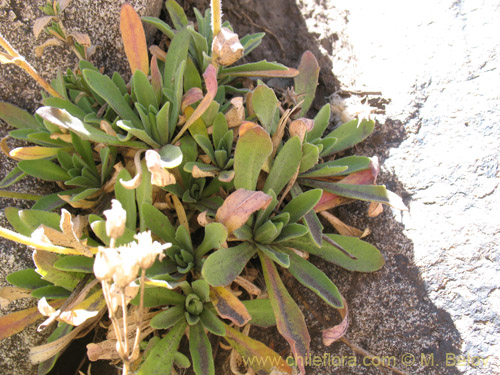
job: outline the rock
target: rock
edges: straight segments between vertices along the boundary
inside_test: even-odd
[[[97,46],[96,54],[90,59],[98,68],[103,68],[106,73],[118,72],[128,74],[129,70],[122,44],[119,28],[120,6],[126,1],[106,0],[72,0],[63,13],[62,19],[67,31],[78,31],[88,34],[93,44]],[[46,3],[46,0],[26,1],[14,0],[16,1],[0,1],[0,32],[11,45],[47,80],[54,78],[57,70],[75,66],[79,60],[68,49],[61,47],[48,47],[41,58],[36,57],[33,49],[51,37],[44,32],[35,40],[33,33],[33,26],[36,19],[45,15],[38,8]],[[12,103],[33,111],[39,106],[41,88],[26,73],[16,66],[10,65],[0,65],[0,100]],[[130,0],[129,2],[140,15],[159,16],[163,0]],[[155,29],[148,25],[146,29],[150,37],[154,34]]]
[[[127,75],[129,69],[119,34],[119,23],[120,5],[125,1],[105,0],[94,1],[86,0],[73,0],[63,14],[63,22],[68,30],[78,30],[89,35],[93,43],[98,46],[92,61],[96,66],[102,67],[107,74],[116,70]],[[42,34],[38,40],[34,40],[32,29],[34,21],[43,14],[37,7],[43,5],[45,0],[27,1],[15,1],[0,1],[0,32],[35,68],[47,80],[52,79],[59,68],[73,67],[77,62],[77,58],[62,47],[48,47],[41,58],[35,57],[34,48],[49,37]],[[35,326],[0,342],[0,367],[3,375],[28,375],[37,373],[36,368],[32,366],[28,358],[29,348],[43,343],[47,334],[38,334]],[[0,65],[0,100],[10,102],[33,112],[39,105],[41,88],[23,71],[14,65]],[[9,284],[4,280],[10,272],[33,267],[33,263],[31,258],[32,250],[7,240],[0,239],[0,288]],[[12,191],[36,194],[47,194],[58,190],[55,185],[41,182],[33,178],[26,178],[8,189]],[[159,16],[163,0],[132,0],[130,2],[140,15]],[[14,206],[20,208],[29,208],[32,203],[18,200],[0,199],[0,226],[10,227],[3,213],[5,207]],[[0,308],[0,316],[36,305],[36,301],[29,298],[10,303],[7,307]],[[0,159],[2,166],[0,173],[0,180],[16,165],[1,152]],[[5,137],[8,128],[0,123],[0,137]]]

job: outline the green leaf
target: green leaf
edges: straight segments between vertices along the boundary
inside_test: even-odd
[[[316,169],[310,170],[305,173],[301,174],[300,177],[314,178],[321,177],[330,177],[340,175],[344,173],[348,168],[347,166],[325,166],[321,163]]]
[[[183,155],[180,147],[171,144],[167,144],[159,150],[159,154],[165,168],[173,168],[177,167],[181,164],[183,159]]]
[[[400,197],[386,189],[384,185],[363,185],[353,184],[333,183],[324,181],[320,181],[308,179],[305,179],[300,182],[305,185],[319,188],[336,195],[359,200],[383,203],[400,210],[407,210],[407,209]]]
[[[184,296],[172,290],[166,288],[160,287],[146,287],[144,291],[144,297],[143,301],[144,307],[149,308],[170,305],[184,305],[185,300]],[[131,304],[135,306],[139,306],[140,300],[139,302],[140,294],[137,294],[135,298],[131,300]]]
[[[167,329],[173,326],[182,320],[184,320],[184,305],[176,305],[171,307],[164,311],[154,316],[150,322],[150,326],[155,329]]]
[[[250,364],[256,374],[285,374],[292,375],[292,369],[282,357],[274,351],[261,342],[253,339],[226,325],[226,334],[225,338],[234,349],[243,357],[245,362]]]
[[[248,55],[248,54],[260,45],[265,34],[264,32],[260,32],[262,33],[257,33],[246,35],[240,39],[240,43],[241,43],[244,49],[244,56]]]
[[[315,97],[316,88],[318,84],[318,81],[320,68],[314,54],[310,51],[306,51],[302,56],[298,69],[300,73],[297,77],[294,78],[294,82],[295,92],[300,96],[302,95],[304,101],[301,107],[301,110],[297,117],[305,117]]]
[[[22,221],[19,215],[20,210],[18,208],[12,207],[6,207],[4,211],[6,217],[9,223],[11,224],[15,231],[22,235],[29,237],[32,233],[32,229]]]
[[[210,223],[205,226],[205,235],[203,240],[200,244],[195,251],[195,254],[197,262],[197,267],[201,266],[199,263],[202,256],[209,252],[210,250],[214,249],[216,250],[220,248],[222,244],[226,241],[228,234],[226,227],[222,223]]]
[[[320,165],[321,166],[327,166],[331,167],[342,166],[346,166],[347,169],[338,175],[347,175],[364,170],[371,168],[372,162],[370,158],[363,156],[348,156],[342,158],[327,162]]]
[[[331,112],[329,103],[326,103],[320,110],[317,114],[314,119],[314,126],[311,131],[307,133],[306,138],[307,141],[311,141],[321,137],[328,126],[330,119],[330,114]]]
[[[385,262],[384,258],[378,249],[372,245],[366,242],[354,237],[331,234],[325,234],[331,239],[337,243],[343,248],[357,259],[352,259],[337,248],[324,240],[322,248],[318,248],[312,244],[310,240],[306,237],[299,238],[283,243],[284,246],[297,249],[308,252],[334,264],[351,271],[364,272],[373,272],[378,270],[383,266]]]
[[[74,104],[67,99],[63,99],[54,97],[43,98],[42,102],[45,106],[54,107],[65,109],[71,116],[75,116],[81,120],[88,114],[86,112],[75,104]]]
[[[280,234],[280,235],[272,242],[277,243],[289,240],[294,238],[301,237],[309,232],[308,228],[305,226],[300,224],[296,224],[292,223],[285,226],[282,230]]]
[[[146,227],[154,234],[159,237],[166,242],[171,242],[175,241],[175,230],[170,222],[169,218],[151,204],[149,203],[143,203],[142,210],[144,217]]]
[[[187,29],[189,30],[191,34],[195,52],[196,52],[196,60],[197,60],[200,67],[203,67],[203,55],[209,54],[208,53],[208,46],[206,38],[201,35],[200,33],[196,32],[192,26],[188,26]]]
[[[167,10],[169,14],[171,20],[174,26],[177,30],[180,30],[189,23],[186,15],[182,7],[174,0],[167,0],[165,4]]]
[[[22,221],[24,225],[28,227],[31,231],[30,234],[42,224],[57,230],[60,230],[60,215],[56,213],[49,212],[38,210],[30,209],[19,211],[19,217]]]
[[[322,189],[313,189],[297,195],[285,206],[281,212],[286,212],[290,213],[290,223],[295,223],[301,219],[307,213],[314,208],[314,207],[319,201],[322,195]]]
[[[59,166],[47,160],[42,159],[38,160],[25,160],[18,162],[18,167],[24,172],[34,177],[49,181],[66,181],[71,178],[66,171]]]
[[[265,244],[269,244],[276,238],[277,238],[280,232],[283,227],[283,223],[275,223],[270,220],[268,220],[258,227],[254,232],[254,240],[259,243]]]
[[[303,173],[303,172],[307,171],[313,167],[318,163],[320,150],[317,146],[309,143],[305,143],[302,147],[302,160],[301,158],[299,173]]]
[[[170,330],[150,351],[146,359],[142,364],[137,373],[137,375],[161,375],[170,374],[174,363],[175,355],[177,352],[186,327],[186,323],[183,320],[170,329]]]
[[[241,301],[244,305],[252,318],[249,324],[254,325],[261,327],[270,327],[276,325],[276,320],[272,308],[271,303],[269,299],[265,298],[266,299],[259,299],[247,300]]]
[[[202,84],[201,77],[197,68],[191,58],[187,58],[186,68],[184,74],[184,92],[186,92],[193,87],[202,88]]]
[[[289,77],[291,73],[293,73],[292,77],[296,75],[296,71],[285,66],[281,64],[273,62],[268,62],[262,59],[262,61],[234,66],[227,68],[222,68],[218,76],[221,78],[229,76],[232,77],[259,77],[280,76],[280,71],[283,77]]]
[[[286,142],[277,155],[264,185],[263,191],[267,191],[271,189],[278,195],[296,173],[301,159],[301,153],[302,145],[298,136],[294,136]]]
[[[25,289],[35,289],[50,285],[53,285],[47,281],[42,279],[41,275],[37,273],[34,269],[30,268],[28,269],[22,270],[11,273],[6,277],[7,282],[17,287]]]
[[[88,85],[102,97],[103,97],[113,110],[122,118],[132,122],[133,126],[140,129],[142,128],[142,124],[140,120],[123,97],[119,89],[110,78],[95,71],[87,69],[84,69],[82,73],[84,78]]]
[[[133,75],[132,79],[132,83],[133,91],[137,98],[137,101],[141,104],[146,108],[149,108],[150,105],[157,109],[158,107],[156,96],[147,76],[142,70],[137,69]]]
[[[94,258],[90,258],[85,256],[81,256],[75,255],[77,256],[68,256],[62,257],[54,263],[54,267],[59,270],[64,271],[72,272],[93,273]]]
[[[55,126],[61,127],[70,130],[79,135],[81,139],[107,144],[121,146],[125,146],[141,148],[145,148],[144,144],[140,142],[122,142],[116,137],[109,135],[104,132],[97,129],[90,125],[84,123],[77,118],[71,115],[65,110],[52,107],[42,107],[37,110],[37,114],[44,118],[45,122],[49,122]]]
[[[225,329],[224,325],[220,319],[209,309],[205,307],[202,312],[200,316],[200,320],[204,328],[205,328],[212,333],[219,336],[225,336]]]
[[[63,299],[69,297],[71,293],[70,291],[58,286],[49,285],[47,286],[41,287],[34,290],[31,294],[31,296],[35,298],[40,299],[44,297],[47,299]]]
[[[279,102],[275,95],[274,90],[264,85],[258,85],[256,89],[253,92],[251,98],[254,111],[258,118],[260,123],[265,130],[270,134],[273,127],[273,123],[276,113],[278,109]]]
[[[32,207],[32,209],[34,209],[46,211],[53,211],[56,209],[63,207],[66,203],[66,202],[59,198],[58,193],[53,193],[55,194],[50,194],[43,197],[38,200]],[[71,192],[73,190],[66,190],[65,193]]]
[[[101,219],[102,220],[96,220],[91,222],[91,227],[96,236],[106,245],[109,246],[110,244],[110,237],[106,233],[106,225],[105,221]],[[121,237],[117,239],[116,244],[118,246],[127,244],[135,240],[134,239],[135,232],[125,227],[125,232]]]
[[[169,135],[171,139],[175,131],[178,120],[182,102],[183,88],[183,78],[185,70],[186,64],[186,60],[182,60],[179,64],[178,68],[175,73],[175,79],[173,88],[172,93],[173,98],[169,121]]]
[[[141,232],[146,230],[146,223],[145,212],[143,211],[144,203],[152,204],[152,193],[151,174],[147,168],[145,159],[141,161],[142,174],[142,180],[140,185],[136,190],[137,207],[139,208],[140,226],[140,230]]]
[[[336,286],[325,273],[324,273],[307,260],[299,256],[292,251],[286,251],[290,257],[290,265],[288,268],[289,272],[302,284],[311,290],[331,306],[338,309],[343,307],[342,297],[339,292]]]
[[[19,167],[16,166],[16,167],[7,174],[0,182],[0,188],[2,189],[8,187],[17,182],[26,176],[26,173],[22,171]]]
[[[33,255],[33,260],[37,267],[36,272],[40,274],[44,280],[50,281],[52,283],[56,286],[60,286],[70,291],[73,291],[85,274],[79,273],[67,272],[61,271],[55,268],[54,263],[61,257],[53,253],[45,251],[36,251]]]
[[[309,210],[303,217],[303,222],[309,230],[308,234],[310,237],[318,247],[322,247],[322,235],[323,227],[317,215],[313,210]],[[298,184],[293,184],[291,191],[292,197],[296,198],[301,195],[304,194]]]
[[[18,129],[43,129],[42,124],[33,116],[26,111],[12,104],[5,102],[0,102],[0,119],[1,119],[11,126]]]
[[[169,138],[169,126],[170,106],[170,102],[167,101],[160,110],[156,116],[156,120],[158,132],[160,137],[160,143],[164,145],[168,142]]]
[[[131,122],[127,120],[119,120],[116,124],[118,127],[126,131],[154,148],[157,148],[161,146],[145,131],[146,130],[135,128],[133,127]],[[142,125],[141,123],[141,127],[142,129]]]
[[[249,190],[255,190],[258,177],[263,166],[272,151],[273,147],[271,139],[268,133],[261,127],[252,123],[246,123],[240,127],[239,137],[234,154],[234,171],[235,169],[234,185],[236,189],[243,188]]]
[[[277,326],[279,333],[286,339],[290,346],[302,374],[305,374],[304,361],[299,361],[300,357],[305,358],[309,352],[310,337],[307,328],[303,314],[291,297],[282,282],[272,260],[260,254],[259,253],[266,285],[273,311],[276,318]]]
[[[156,17],[144,16],[140,18],[142,19],[142,21],[152,25],[166,35],[169,39],[173,39],[175,35],[175,33],[169,25],[163,21]]]
[[[175,76],[179,66],[180,66],[181,62],[187,59],[189,44],[190,44],[191,36],[190,32],[186,29],[183,29],[176,33],[170,44],[165,60],[164,81],[164,88],[173,95],[175,86]]]
[[[204,330],[202,324],[199,323],[194,325],[190,326],[190,332],[189,347],[194,371],[196,375],[215,375],[214,364],[212,354],[212,347]]]
[[[114,189],[116,199],[119,201],[126,212],[126,226],[131,230],[135,231],[136,227],[137,219],[137,211],[135,195],[135,190],[125,189],[120,182],[121,180],[128,181],[132,178],[130,174],[126,169],[122,169],[118,174]],[[136,70],[136,72],[141,72],[140,70]]]
[[[245,266],[252,256],[256,253],[256,249],[248,243],[242,243],[234,247],[228,248],[222,248],[216,251],[208,257],[203,265],[202,274],[205,280],[212,286],[225,286],[230,284],[242,271]]]
[[[274,247],[257,243],[256,244],[256,245],[261,252],[267,257],[277,263],[281,266],[285,268],[289,268],[290,262],[289,256],[281,251],[281,247],[278,246]]]
[[[370,120],[364,120],[360,121],[356,119],[341,125],[327,135],[327,138],[336,138],[337,141],[332,149],[327,153],[330,154],[335,153],[349,148],[359,143],[365,139],[373,132],[375,125],[374,121]]]

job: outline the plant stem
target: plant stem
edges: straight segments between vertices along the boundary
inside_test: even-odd
[[[22,193],[0,190],[0,198],[22,199],[27,200],[38,201],[38,200],[43,197],[39,195]]]

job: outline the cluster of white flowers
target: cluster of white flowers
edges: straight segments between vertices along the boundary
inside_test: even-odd
[[[116,311],[116,309],[122,302],[120,297],[124,292],[127,304],[137,294],[138,286],[134,281],[138,276],[139,271],[147,269],[152,266],[157,257],[161,260],[164,256],[164,250],[171,246],[169,243],[163,244],[153,240],[150,231],[138,233],[133,237],[137,240],[128,244],[116,247],[100,247],[96,256],[94,264],[94,273],[97,279],[103,283],[112,283],[110,287],[111,306],[111,310]],[[106,225],[106,231],[109,236],[114,239],[118,238],[124,233],[126,220],[126,212],[122,207],[119,201],[113,200],[111,209],[104,212],[107,218]]]
[[[164,256],[163,251],[172,245],[170,244],[162,244],[152,240],[151,231],[139,233],[135,237],[136,241],[130,243],[116,248],[108,248],[100,247],[94,263],[94,274],[99,281],[112,281],[119,287],[124,288],[137,278],[139,270],[151,267],[157,257],[161,260]]]

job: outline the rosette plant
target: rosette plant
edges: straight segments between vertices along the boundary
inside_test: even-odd
[[[22,197],[37,201],[31,209],[6,208],[5,213],[14,230],[0,228],[1,236],[32,247],[35,268],[12,273],[7,280],[14,285],[1,291],[11,299],[32,296],[39,299],[38,307],[0,317],[0,338],[11,336],[44,315],[48,318],[39,327],[40,331],[58,324],[45,345],[31,349],[31,361],[39,365],[39,374],[47,374],[72,340],[98,327],[107,328],[106,340],[88,345],[89,360],[108,359],[122,364],[123,374],[169,374],[173,368],[192,367],[197,375],[216,373],[210,334],[222,337],[236,355],[246,358],[265,357],[273,361],[252,361],[253,370],[258,374],[293,373],[292,364],[264,344],[249,337],[250,326],[275,326],[289,344],[298,371],[304,374],[310,339],[303,314],[284,286],[278,270],[285,270],[345,317],[348,306],[331,279],[308,259],[311,254],[354,272],[374,272],[384,265],[384,258],[376,248],[359,238],[364,234],[342,222],[327,210],[354,200],[370,201],[370,214],[380,213],[381,203],[404,209],[402,201],[377,182],[378,161],[360,156],[335,156],[365,139],[374,130],[374,121],[355,120],[331,129],[329,104],[324,106],[313,118],[307,118],[318,81],[319,66],[311,52],[305,52],[297,69],[266,61],[235,65],[262,42],[263,32],[238,38],[228,23],[221,24],[220,2],[215,1],[204,15],[195,9],[196,23],[190,23],[182,8],[173,0],[165,1],[171,24],[148,16],[141,19],[160,30],[169,41],[167,52],[151,45],[149,55],[141,20],[128,3],[122,6],[120,28],[131,72],[129,81],[116,72],[109,77],[84,58],[88,55],[82,44],[72,44],[81,60],[77,69],[59,75],[48,85],[1,37],[2,62],[18,64],[36,78],[47,92],[34,116],[8,103],[0,103],[0,118],[14,128],[8,137],[36,144],[10,149],[7,138],[1,142],[2,150],[19,163],[0,183],[0,188],[7,188],[27,175],[57,183],[61,191],[43,197],[31,195]],[[293,85],[282,99],[262,80],[271,77],[293,78]],[[45,10],[58,20],[45,27],[56,33],[64,7],[51,0]],[[329,328],[323,331],[326,345],[336,339]],[[325,230],[328,221],[338,233]],[[2,196],[17,195],[2,189]],[[185,336],[189,345],[182,345]]]

